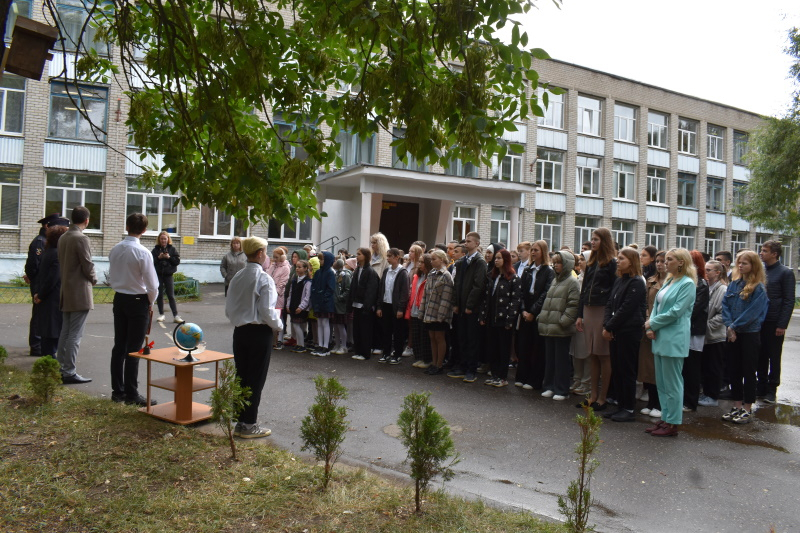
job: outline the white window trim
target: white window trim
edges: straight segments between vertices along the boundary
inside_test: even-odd
[[[230,240],[237,236],[233,234],[233,228],[235,228],[235,217],[231,215],[232,222],[231,227],[231,234],[227,235],[216,235],[218,219],[217,214],[219,211],[216,207],[206,206],[210,209],[213,209],[213,224],[215,235],[203,234],[198,232],[199,238],[221,240]],[[248,226],[245,237],[239,237],[242,238],[250,237],[250,230],[252,226]],[[202,207],[201,205],[200,222],[200,231],[202,231]]]
[[[21,213],[21,169],[19,170],[20,176],[20,181],[17,183],[4,183],[0,182],[0,198],[2,198],[2,192],[4,187],[15,187],[17,190],[17,224],[13,225],[4,224],[0,224],[0,228],[5,229],[18,229],[20,226],[19,222]],[[8,169],[3,169],[1,170],[12,171],[14,170]]]
[[[562,230],[563,226],[562,221],[563,220],[561,215],[553,213],[536,213],[535,222],[535,238],[538,240],[545,240],[551,250],[555,250],[557,245],[560,248],[562,239]],[[558,242],[553,246],[553,236],[557,233],[558,237]],[[545,221],[541,222],[537,220],[539,216],[545,217]],[[545,229],[547,229],[549,233],[549,240],[545,235]],[[554,217],[557,222],[551,222],[549,217]]]
[[[582,166],[576,161],[576,195],[592,197],[600,197],[602,192],[602,180],[601,170],[602,164],[599,158],[594,158],[586,157],[586,159],[594,159],[598,161],[598,167],[596,168],[589,166]],[[583,193],[584,178],[583,172],[584,169],[589,171],[590,177],[590,190],[598,192]],[[580,158],[586,156],[577,156]]]
[[[2,98],[3,106],[1,111],[0,109],[0,135],[5,136],[20,137],[24,137],[25,129],[25,118],[26,120],[25,106],[27,98],[27,81],[22,77],[25,87],[24,89],[17,89],[4,87],[0,87],[0,92],[5,92]],[[21,126],[22,131],[18,132],[5,131],[5,124],[7,115],[8,103],[7,92],[23,93],[22,125]],[[9,73],[4,74],[4,76],[9,77],[20,78]]]
[[[628,201],[636,202],[636,166],[628,163],[614,162],[613,179],[613,200]],[[630,188],[629,196],[619,196],[619,177],[623,175],[626,182],[626,193]],[[625,166],[633,167],[633,171],[616,170],[619,164],[621,169]]]
[[[537,152],[536,171],[536,185],[539,190],[555,192],[564,192],[564,152],[557,152],[562,154],[562,161],[556,161],[542,158]],[[544,184],[544,177],[548,166],[550,167],[553,185],[553,188],[547,188]],[[560,169],[558,178],[559,186],[557,189],[555,186],[555,171],[556,167]],[[539,152],[545,151],[549,154],[557,151],[539,148]]]
[[[649,121],[649,114],[648,117],[648,147],[661,150],[668,150],[669,146],[668,126],[669,118],[665,115],[659,113],[657,114],[665,118],[666,125],[657,124]],[[658,138],[664,142],[664,146],[656,145],[650,143],[650,139],[656,129],[660,130],[658,133]]]
[[[645,245],[651,245],[655,246],[660,250],[664,250],[666,247],[666,225],[660,224],[645,224]],[[663,234],[660,232],[648,231],[648,225],[652,229],[660,228],[664,230]]]
[[[681,128],[681,124],[679,119],[678,124],[678,153],[686,154],[696,156],[698,151],[697,140],[697,132]],[[695,130],[700,123],[686,119],[682,119],[695,124]],[[687,144],[689,150],[683,150],[685,144]],[[690,151],[693,147],[694,151]]]
[[[304,239],[301,237],[285,237],[284,234],[286,227],[286,223],[281,223],[281,237],[275,237],[269,236],[269,222],[267,222],[267,233],[268,237],[271,241],[293,243],[291,242],[302,243],[307,243],[312,242],[312,237],[310,234],[308,239]],[[299,235],[301,224],[300,218],[295,218],[295,230]],[[313,233],[310,227],[309,229],[309,233]],[[308,220],[311,222],[311,219]]]
[[[477,227],[478,213],[478,206],[474,205],[455,205],[453,213],[452,225],[454,225],[456,221],[468,222],[472,222],[472,230],[469,231],[475,231]],[[457,216],[462,208],[467,209],[474,209],[474,216],[469,218]],[[463,231],[463,235],[459,236],[453,235],[453,239],[459,240],[466,237],[467,231]],[[465,224],[461,226],[465,228]]]
[[[500,181],[505,181],[517,183],[521,183],[523,181],[524,163],[523,153],[513,153],[509,151],[501,161],[497,155],[494,156],[494,165],[492,171],[492,179]],[[511,179],[509,180],[502,177],[502,167],[507,158],[510,160],[511,170]],[[519,160],[519,176],[514,176],[514,160]]]
[[[636,108],[631,106],[620,104],[615,104],[614,127],[614,140],[631,144],[636,144]],[[618,107],[620,107],[633,110],[634,114],[632,118],[619,115],[616,112]],[[626,130],[629,134],[629,138],[619,136],[618,134],[621,129],[619,125],[624,122],[626,125]]]
[[[602,100],[594,97],[579,95],[578,100],[578,129],[577,133],[590,136],[599,137],[603,134],[602,126],[602,119],[603,111]],[[599,109],[591,109],[580,106],[580,98],[585,98],[597,101],[599,104]],[[591,125],[596,125],[596,132],[592,129]],[[584,120],[585,116],[589,118],[589,120]],[[589,127],[587,130],[587,123]]]

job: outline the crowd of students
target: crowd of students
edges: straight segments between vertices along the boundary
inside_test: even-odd
[[[637,411],[658,421],[646,430],[651,436],[676,436],[685,412],[716,405],[722,396],[733,400],[733,406],[721,419],[738,424],[749,423],[757,397],[774,404],[779,379],[782,342],[794,304],[795,279],[790,269],[780,264],[781,243],[768,240],[759,253],[743,249],[734,257],[723,251],[713,259],[696,250],[626,247],[619,249],[607,228],[597,228],[579,253],[565,248],[551,253],[545,241],[523,242],[513,251],[496,242],[482,248],[479,234],[471,231],[463,241],[437,245],[429,251],[420,240],[410,245],[408,254],[391,246],[380,232],[371,237],[369,247],[358,248],[353,258],[346,251],[317,253],[310,245],[290,253],[283,247],[276,248],[264,268],[275,281],[284,327],[275,334],[275,347],[324,357],[352,352],[352,359],[398,365],[407,357],[414,357],[413,366],[432,376],[442,374],[471,384],[486,373],[485,385],[502,388],[512,383],[526,390],[540,390],[542,397],[564,402],[572,393],[584,399],[576,407],[588,405],[614,422],[635,421],[638,400],[647,404]]]

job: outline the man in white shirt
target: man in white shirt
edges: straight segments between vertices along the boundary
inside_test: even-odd
[[[243,240],[242,248],[247,258],[247,265],[235,275],[229,285],[225,311],[226,316],[234,327],[233,338],[233,353],[237,374],[240,378],[242,387],[249,387],[251,391],[248,406],[240,413],[234,434],[242,438],[258,438],[271,435],[270,429],[260,427],[257,422],[258,410],[264,385],[266,380],[272,349],[273,331],[283,328],[279,310],[275,308],[277,301],[277,291],[273,279],[264,271],[262,266],[267,255],[267,241],[258,237],[251,237]]]
[[[141,350],[145,339],[147,328],[152,316],[151,307],[158,294],[158,281],[151,252],[141,245],[139,238],[146,231],[148,222],[147,217],[139,212],[127,216],[126,223],[127,236],[109,252],[109,282],[115,293],[113,305],[114,327],[114,344],[111,355],[112,401],[146,406],[146,399],[138,393],[138,372],[139,358],[127,354]],[[151,399],[151,405],[158,403]]]

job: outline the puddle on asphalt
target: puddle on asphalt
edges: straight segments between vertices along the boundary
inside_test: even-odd
[[[772,423],[775,423],[800,427],[800,406],[795,406],[783,404],[778,404],[770,406],[760,405],[756,412],[756,418]]]
[[[789,453],[786,448],[758,438],[755,434],[761,433],[762,430],[757,428],[757,422],[746,425],[737,425],[723,421],[716,417],[695,417],[688,423],[681,426],[681,431],[697,437],[721,440],[751,446],[758,446],[782,452]],[[755,414],[756,420],[783,424],[800,425],[800,408],[782,405],[773,406],[761,406]]]

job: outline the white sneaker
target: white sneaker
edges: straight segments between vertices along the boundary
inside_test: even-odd
[[[521,387],[525,390],[531,390],[533,389],[532,385],[528,384],[525,384]]]
[[[433,363],[428,362],[420,361],[418,368],[425,369],[429,368],[432,364]]]
[[[647,416],[651,414],[651,409],[646,407],[640,410],[640,413]]]
[[[271,430],[267,428],[262,428],[257,424],[255,424],[248,429],[241,427],[240,432],[238,436],[244,439],[249,439],[266,437],[271,435]]]
[[[409,357],[414,355],[413,353],[413,349],[409,346],[407,346],[402,353],[402,356],[405,357]]]
[[[345,349],[340,347],[336,349],[332,352],[332,353],[336,355],[343,355],[347,353]]]
[[[513,384],[517,387],[522,387],[523,385],[523,383],[518,381]]]
[[[157,321],[160,322],[164,322],[165,320],[165,315],[162,314],[158,316]]]
[[[551,390],[547,390],[541,393],[541,397],[547,398],[551,398],[554,396],[554,392]]]
[[[659,409],[652,409],[649,414],[650,417],[655,418],[660,418],[662,413],[661,412]]]
[[[372,351],[372,355],[381,355],[383,354],[383,350],[379,349],[373,349]]]
[[[555,401],[561,401],[566,400],[567,397],[566,396],[558,395],[553,395],[552,399]]]
[[[354,355],[353,354],[352,359],[363,361],[367,359],[364,356],[360,355]]]
[[[178,315],[175,315],[173,321],[174,323],[179,324],[186,322]]]

